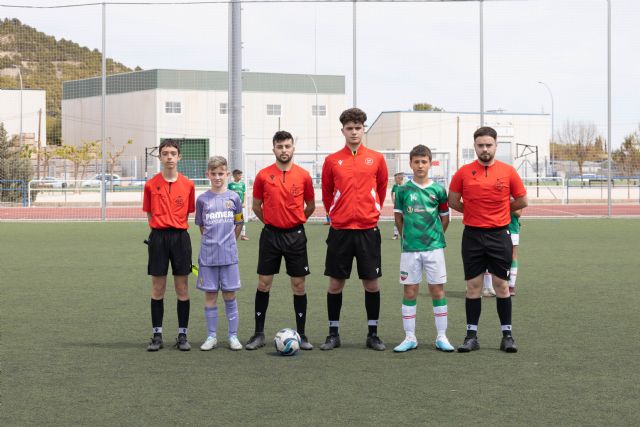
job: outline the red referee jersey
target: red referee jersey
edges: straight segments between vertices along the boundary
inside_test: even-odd
[[[343,149],[326,157],[323,165],[322,176],[322,199],[331,221],[331,226],[336,229],[367,229],[375,227],[380,216],[381,208],[385,199],[388,179],[388,170],[383,156],[378,152],[361,145],[354,154],[346,144]]]
[[[165,229],[169,228],[184,229],[188,229],[188,214],[195,211],[195,187],[193,182],[179,173],[176,182],[167,182],[160,172],[145,183],[143,203],[143,211],[151,213],[151,218],[149,222],[151,228],[156,229]]]
[[[470,226],[484,228],[493,228],[505,226],[510,223],[510,197],[518,198],[526,195],[526,190],[519,175],[513,167],[505,163],[495,160],[493,165],[485,166],[476,161],[461,167],[454,175],[450,184],[450,192],[461,193],[464,205],[463,224]]]
[[[287,229],[306,223],[307,219],[304,213],[304,201],[314,200],[314,191],[310,175],[306,170],[294,164],[289,171],[281,171],[275,163],[259,171],[255,179],[253,189],[253,198],[262,200],[263,218],[264,223],[280,228]]]

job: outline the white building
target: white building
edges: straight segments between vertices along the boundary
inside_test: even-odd
[[[179,139],[182,145],[182,169],[192,177],[204,177],[204,160],[213,155],[228,156],[228,73],[218,71],[192,71],[155,69],[107,76],[106,119],[106,135],[116,150],[131,140],[132,144],[126,148],[124,156],[136,158],[139,166],[132,170],[123,170],[124,175],[143,177],[145,153],[165,139]],[[243,77],[243,151],[270,151],[272,147],[272,136],[278,129],[287,130],[295,136],[297,151],[337,150],[343,143],[337,118],[346,107],[345,84],[344,76],[244,72]],[[74,145],[101,138],[101,78],[63,82],[62,137],[65,144]],[[274,160],[272,155],[263,159],[252,157],[245,166],[246,175],[253,176],[255,170]],[[156,171],[156,162],[150,158],[149,174]]]
[[[448,175],[443,164],[437,174],[448,179],[457,168],[476,159],[473,147],[473,134],[480,124],[480,113],[457,112],[410,111],[382,112],[367,131],[367,145],[374,149],[385,150],[395,150],[408,152],[417,144],[427,145],[433,151],[449,153],[440,160],[448,159]],[[499,112],[500,113],[485,113],[485,125],[493,127],[498,132],[498,144],[497,159],[513,165],[522,176],[535,176],[536,150],[537,149],[540,176],[544,176],[549,157],[549,144],[551,133],[551,118],[549,114],[528,114]],[[390,173],[396,172],[398,168],[402,171],[409,172],[408,156],[404,156],[397,166],[390,162]]]
[[[46,92],[43,90],[21,89],[13,89],[9,90],[0,90],[0,122],[4,124],[4,127],[10,137],[15,136],[19,137],[20,129],[20,120],[22,115],[22,129],[23,143],[29,145],[37,145],[38,135],[40,135],[41,147],[46,146]],[[22,95],[22,110],[21,107],[21,93]],[[40,133],[38,133],[39,125],[40,120]]]

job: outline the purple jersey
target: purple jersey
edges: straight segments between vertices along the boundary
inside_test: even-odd
[[[228,190],[222,193],[215,193],[209,190],[198,197],[196,203],[196,209],[195,224],[204,227],[201,239],[199,259],[199,264],[206,266],[217,266],[237,264],[238,260],[235,232],[236,224],[243,224],[242,211],[242,203],[237,193]]]

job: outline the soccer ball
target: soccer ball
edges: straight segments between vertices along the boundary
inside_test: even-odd
[[[278,331],[274,339],[274,344],[276,349],[278,353],[284,356],[292,356],[298,353],[300,346],[300,342],[301,340],[299,334],[294,330],[289,328],[285,328]]]

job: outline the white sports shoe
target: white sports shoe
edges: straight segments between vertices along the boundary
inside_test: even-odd
[[[446,352],[453,352],[454,348],[450,343],[446,336],[442,335],[436,338],[435,345],[437,349]]]
[[[418,344],[416,339],[414,338],[408,338],[408,337],[403,340],[404,341],[394,348],[394,352],[406,352],[417,348]]]
[[[243,349],[243,347],[236,335],[233,335],[229,336],[229,347],[231,350],[238,351]]]
[[[491,288],[483,288],[483,297],[495,297],[496,295],[495,291],[492,286]]]
[[[208,336],[205,341],[199,348],[203,351],[208,351],[214,349],[217,345],[217,340],[216,336]]]

